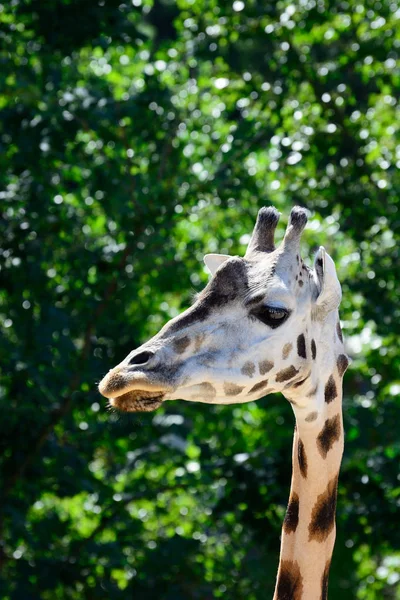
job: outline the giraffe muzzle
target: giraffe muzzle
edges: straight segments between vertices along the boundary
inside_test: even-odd
[[[108,372],[99,384],[99,392],[105,397],[109,399],[109,405],[114,408],[126,412],[150,411],[155,410],[160,406],[169,388],[165,385],[155,380],[154,376],[147,374],[142,371],[135,371],[122,367],[117,367]]]

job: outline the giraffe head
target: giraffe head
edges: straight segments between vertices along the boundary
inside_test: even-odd
[[[325,355],[334,343],[342,344],[337,312],[341,297],[341,290],[333,262],[323,247],[319,247],[312,270],[300,258],[300,238],[307,221],[306,211],[298,206],[292,209],[283,242],[275,249],[274,234],[280,215],[273,206],[261,209],[245,256],[206,255],[205,262],[213,277],[190,308],[166,324],[158,334],[130,354],[104,377],[99,386],[100,392],[109,399],[111,405],[123,411],[152,411],[168,400],[180,399],[210,403],[225,404],[253,401],[270,393],[279,391],[294,404],[313,398]]]

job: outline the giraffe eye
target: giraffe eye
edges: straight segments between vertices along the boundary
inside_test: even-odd
[[[279,327],[287,318],[289,316],[289,312],[286,309],[269,306],[262,306],[252,311],[251,315],[270,327],[275,328]]]

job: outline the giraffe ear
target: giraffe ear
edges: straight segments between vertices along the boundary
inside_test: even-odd
[[[231,257],[229,255],[215,254],[206,254],[203,259],[206,266],[212,275],[214,275],[216,271],[223,262],[224,262]]]
[[[325,315],[332,311],[337,309],[340,303],[342,294],[340,284],[337,277],[335,265],[332,259],[321,245],[316,255],[314,264],[315,280],[317,288],[317,297],[315,302],[318,312]]]

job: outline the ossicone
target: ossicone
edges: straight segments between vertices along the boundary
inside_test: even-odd
[[[307,223],[308,219],[308,214],[306,209],[295,205],[291,211],[288,224],[283,241],[283,245],[285,249],[297,249],[299,247],[301,235]]]
[[[280,214],[275,207],[272,206],[268,207],[264,207],[259,210],[256,222],[246,253],[248,255],[254,252],[271,252],[275,249],[274,238],[275,230],[279,220]]]

